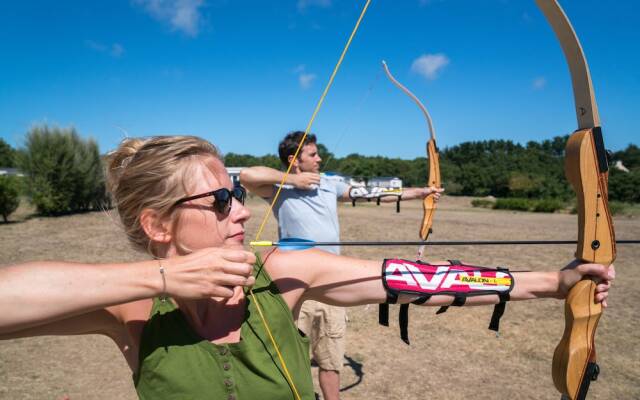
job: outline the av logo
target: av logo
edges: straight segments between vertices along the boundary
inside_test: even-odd
[[[388,284],[397,289],[405,289],[436,293],[442,291],[454,291],[469,292],[486,290],[497,291],[509,291],[512,281],[511,276],[505,272],[489,269],[485,270],[467,266],[458,266],[452,267],[441,265],[437,266],[404,262],[391,261],[385,265],[385,277]]]

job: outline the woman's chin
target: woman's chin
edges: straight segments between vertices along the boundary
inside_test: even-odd
[[[244,250],[244,242],[242,241],[235,240],[231,241],[227,241],[224,246],[225,248],[237,250]]]

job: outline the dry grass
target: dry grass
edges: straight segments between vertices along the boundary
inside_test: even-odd
[[[377,306],[357,307],[349,310],[350,319],[347,355],[361,365],[364,375],[361,383],[344,392],[343,399],[410,399],[427,397],[437,399],[555,399],[559,397],[552,385],[550,371],[552,352],[563,330],[563,303],[555,300],[509,303],[501,325],[502,336],[497,340],[487,328],[491,307],[454,309],[435,317],[434,309],[413,307],[410,319],[411,347],[400,341],[393,307],[390,329],[377,326]],[[0,399],[60,399],[66,394],[72,399],[135,399],[129,371],[118,350],[108,339],[96,336],[78,337],[43,337],[0,342]],[[136,260],[144,257],[129,249],[117,225],[105,213],[93,213],[57,218],[27,218],[29,210],[23,209],[17,214],[20,222],[0,226],[0,263],[5,264],[42,259],[58,259],[96,262]],[[598,381],[592,384],[589,399],[640,399],[640,323],[636,306],[640,303],[640,272],[636,260],[640,258],[640,246],[625,246],[618,249],[616,285],[597,334],[598,354],[602,372]],[[436,216],[433,240],[462,239],[564,239],[576,236],[575,215],[502,212],[470,208],[468,199],[446,197]],[[376,207],[370,203],[356,209],[347,204],[339,208],[343,240],[414,240],[422,213],[417,203],[404,203],[401,214],[395,213],[393,204]],[[429,247],[429,259],[457,258],[483,265],[507,265],[514,269],[550,270],[559,268],[572,257],[573,249],[566,246],[501,247]],[[377,259],[390,256],[414,257],[416,248],[348,248],[344,254]],[[640,238],[640,225],[637,219],[619,218],[615,220],[618,238]],[[254,217],[247,226],[251,238],[266,207],[262,201],[249,199]],[[353,369],[344,367],[343,387],[358,381]],[[275,237],[275,225],[271,219],[263,238]]]

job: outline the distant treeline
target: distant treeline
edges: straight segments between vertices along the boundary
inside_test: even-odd
[[[482,196],[490,195],[503,198],[556,199],[567,200],[575,198],[564,175],[564,149],[569,136],[565,136],[539,142],[532,142],[522,145],[509,140],[495,140],[467,142],[452,147],[440,149],[440,162],[443,185],[449,195]],[[319,144],[319,152],[324,161],[323,170],[364,179],[379,176],[395,176],[401,178],[405,186],[425,186],[428,162],[424,156],[409,160],[376,156],[364,156],[354,153],[342,158],[335,157],[324,145]],[[609,187],[611,200],[640,203],[640,147],[630,144],[626,149],[610,154],[611,169]],[[256,156],[230,153],[225,156],[225,165],[230,166],[249,166],[262,165],[284,170],[277,155]],[[618,161],[630,171],[625,172],[613,167]]]
[[[474,205],[481,207],[549,212],[570,208],[575,198],[564,176],[563,159],[567,136],[521,145],[511,141],[495,140],[463,143],[440,151],[442,181],[447,194],[482,197],[491,195],[499,198],[495,202],[491,200],[477,201]],[[0,175],[0,216],[6,221],[19,205],[21,197],[26,197],[42,215],[58,215],[110,207],[110,198],[106,192],[102,161],[97,143],[90,139],[84,139],[72,128],[51,127],[44,125],[34,127],[26,134],[24,148],[14,149],[0,138],[0,167],[17,169],[21,173]],[[372,157],[353,154],[340,158],[330,153],[326,147],[320,144],[319,151],[324,163],[323,170],[364,179],[383,176],[395,176],[401,178],[406,186],[425,186],[428,161],[423,157],[409,160],[376,156]],[[626,203],[640,203],[640,147],[630,144],[626,149],[611,154],[609,190],[612,207],[619,211],[626,207]],[[250,166],[261,165],[284,169],[276,155],[267,155],[260,157],[230,153],[225,156],[226,166]],[[625,172],[613,165],[625,166]]]

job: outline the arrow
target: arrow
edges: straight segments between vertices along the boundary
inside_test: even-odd
[[[331,242],[316,242],[311,240],[296,238],[284,238],[279,241],[254,241],[250,242],[250,246],[261,247],[274,247],[287,248],[293,250],[299,250],[321,246],[413,246],[417,245],[438,246],[458,246],[469,245],[473,246],[494,245],[574,245],[578,243],[576,240],[522,240],[500,241],[431,241],[427,242],[423,241],[351,241]],[[617,240],[616,244],[640,244],[640,240]]]

